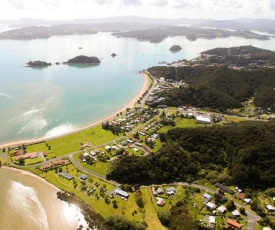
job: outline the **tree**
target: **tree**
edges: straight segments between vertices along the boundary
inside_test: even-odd
[[[234,211],[236,207],[233,200],[229,200],[225,205],[228,211]]]
[[[240,207],[240,209],[239,210],[242,215],[246,215],[246,212],[244,207]]]

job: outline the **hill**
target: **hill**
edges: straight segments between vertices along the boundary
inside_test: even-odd
[[[187,66],[178,68],[170,67],[154,67],[147,69],[150,73],[158,78],[162,77],[166,79],[170,79],[174,81],[185,81],[190,86],[186,87],[175,88],[158,93],[158,97],[165,97],[166,99],[163,103],[169,106],[178,106],[184,104],[191,104],[197,107],[208,107],[214,109],[218,109],[221,111],[225,111],[230,108],[242,107],[242,103],[249,100],[253,97],[255,106],[271,111],[275,111],[275,104],[274,106],[275,96],[274,88],[275,84],[275,69],[258,69],[253,71],[245,70],[235,70],[224,66],[220,67],[206,66]],[[156,102],[153,106],[159,105]]]
[[[194,180],[207,178],[213,183],[219,182],[229,184],[237,184],[255,189],[260,188],[275,187],[275,144],[274,140],[275,136],[275,122],[242,122],[242,123],[223,126],[204,127],[193,129],[176,128],[171,130],[166,134],[161,134],[161,140],[166,142],[161,149],[156,153],[146,157],[129,156],[115,161],[107,178],[116,180],[122,183],[155,183],[181,181],[185,181],[190,182]]]

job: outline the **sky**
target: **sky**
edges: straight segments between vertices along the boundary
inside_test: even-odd
[[[223,19],[246,18],[264,18],[275,19],[275,0],[0,0],[0,19],[13,19],[28,18],[51,19],[70,20],[84,18],[99,18],[117,16],[126,16],[131,15],[154,18],[204,18]]]

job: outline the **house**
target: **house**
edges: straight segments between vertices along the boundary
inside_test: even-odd
[[[217,183],[216,182],[215,187],[219,188],[228,193],[232,195],[234,194],[234,191],[223,185],[219,183]]]
[[[107,145],[106,147],[105,145],[105,148],[108,152],[111,148],[111,146]]]
[[[66,161],[64,160],[59,160],[53,163],[56,165],[62,165],[66,163]]]
[[[157,194],[164,194],[164,192],[163,188],[159,188],[156,190]]]
[[[194,118],[196,119],[196,123],[205,124],[211,124],[211,119],[209,118],[211,117],[198,115]]]
[[[98,154],[94,151],[90,151],[89,153],[91,157],[92,155],[92,157],[97,155]]]
[[[87,176],[83,174],[80,176],[81,181],[82,180],[86,180],[87,178]]]
[[[52,166],[52,164],[50,163],[46,164],[42,167],[43,170],[48,169],[50,169]]]
[[[204,199],[210,200],[211,198],[212,200],[212,196],[206,193],[203,195]]]
[[[216,223],[215,218],[215,216],[209,216],[209,223],[211,224],[215,224]]]
[[[241,229],[242,227],[242,225],[235,221],[230,219],[228,219],[227,222],[227,224],[234,227],[238,229]]]
[[[271,206],[273,205],[268,204],[267,203],[266,208],[269,212],[274,212],[275,211],[275,207]]]
[[[63,172],[62,172],[58,174],[60,175],[60,176],[66,179],[71,180],[74,178],[73,176],[67,173]]]
[[[170,187],[166,189],[166,193],[169,195],[174,195],[176,192],[176,188],[174,187]]]
[[[83,154],[80,154],[79,157],[82,162],[86,162],[86,160]]]
[[[211,212],[212,211],[216,209],[216,205],[210,202],[206,203],[207,210],[208,208]]]
[[[216,210],[221,214],[225,213],[227,209],[225,208],[227,207],[221,206]]]
[[[238,210],[234,210],[233,212],[232,210],[232,215],[236,217],[239,217],[240,216],[240,212]]]
[[[163,199],[159,197],[157,197],[157,205],[162,207],[166,204],[165,203],[164,199]]]
[[[244,193],[240,193],[239,192],[238,197],[240,200],[244,200],[246,196]]]
[[[245,198],[243,201],[248,204],[249,204],[253,201],[249,198]]]
[[[118,195],[122,197],[128,198],[129,196],[130,195],[126,192],[118,188],[117,187],[114,191],[114,194]]]

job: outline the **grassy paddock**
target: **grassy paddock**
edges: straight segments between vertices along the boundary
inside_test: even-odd
[[[99,126],[78,132],[61,137],[46,141],[47,143],[50,147],[53,153],[57,156],[59,156],[80,150],[80,144],[83,143],[89,142],[94,146],[95,146],[110,142],[118,138],[120,138],[119,137],[113,134],[111,133],[113,132],[107,131],[102,129],[101,125]],[[40,144],[36,144],[28,146],[27,149],[29,151],[45,151],[45,152],[49,151],[46,146],[45,143],[38,143]]]

